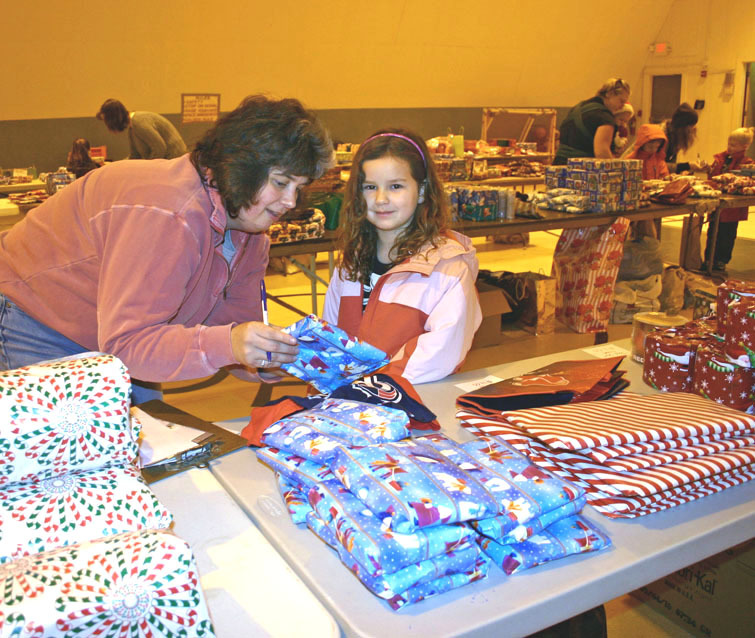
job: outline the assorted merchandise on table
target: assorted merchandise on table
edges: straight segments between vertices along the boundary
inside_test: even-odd
[[[547,166],[545,170],[545,182],[548,190],[542,193],[537,193],[535,200],[538,206],[574,213],[595,212],[610,212],[638,209],[642,180],[642,160],[597,159],[591,158],[570,158],[565,166]]]
[[[325,231],[325,214],[317,208],[312,208],[293,214],[288,212],[284,219],[271,225],[267,231],[271,244],[279,244],[318,238],[323,236]]]
[[[124,366],[113,356],[90,353],[0,373],[0,451],[0,632],[4,635],[60,636],[145,634],[164,637],[186,634],[210,637],[214,635],[191,548],[168,530],[173,518],[142,480],[136,465],[140,425],[129,417],[130,380]]]
[[[748,175],[743,172],[740,176],[732,173],[725,173],[721,175],[712,177],[711,181],[718,185],[723,193],[734,195],[746,195],[750,196],[755,195],[755,177]]]
[[[18,206],[30,206],[40,204],[46,200],[49,196],[46,190],[39,189],[18,193],[12,193],[8,194],[8,199],[10,201]]]

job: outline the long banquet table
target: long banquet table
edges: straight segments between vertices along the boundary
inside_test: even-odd
[[[279,494],[272,471],[257,461],[254,450],[246,447],[213,462],[209,467],[216,478],[331,613],[347,636],[488,636],[493,635],[524,636],[617,597],[697,561],[751,538],[755,527],[755,481],[688,504],[633,520],[605,518],[587,506],[583,514],[609,535],[614,545],[606,551],[573,556],[507,577],[495,566],[487,579],[435,597],[397,612],[366,590],[340,562],[336,555],[310,532],[292,525]],[[490,377],[507,378],[558,360],[587,358],[621,350],[628,356],[621,368],[627,369],[632,391],[646,395],[655,391],[641,381],[641,366],[629,358],[629,339],[458,374],[439,382],[416,386],[424,402],[437,414],[444,432],[459,441],[472,437],[455,420],[455,398],[464,391],[458,386]],[[240,418],[220,424],[239,432],[248,420]]]

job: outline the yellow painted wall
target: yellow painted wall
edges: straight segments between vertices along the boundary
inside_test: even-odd
[[[249,93],[261,91],[298,97],[313,108],[571,105],[593,94],[605,78],[618,75],[639,88],[648,47],[674,4],[673,0],[638,0],[620,5],[599,0],[522,2],[509,0],[278,0],[273,2],[256,0],[119,0],[40,0],[36,2],[5,2],[0,53],[4,63],[0,120],[81,117],[93,115],[104,98],[117,97],[129,108],[169,113],[179,112],[181,92],[221,92],[221,108],[230,109]]]
[[[724,2],[709,0],[676,0],[658,32],[657,40],[669,42],[672,47],[671,54],[663,58],[649,56],[646,74],[681,73],[683,78],[682,89],[682,100],[693,104],[696,99],[705,99],[705,107],[700,113],[698,128],[698,142],[687,156],[693,158],[699,155],[710,162],[714,153],[725,150],[728,133],[742,124],[745,84],[745,63],[755,61],[755,4],[750,0],[728,0]],[[726,71],[734,71],[734,90],[728,90],[723,86]],[[702,67],[707,67],[707,78],[701,78]]]

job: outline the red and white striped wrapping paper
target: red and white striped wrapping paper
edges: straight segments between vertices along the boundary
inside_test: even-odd
[[[542,441],[552,448],[577,451],[587,448],[678,438],[705,436],[716,438],[755,433],[755,417],[692,394],[682,393],[664,393],[655,395],[617,397],[609,401],[600,401],[507,412],[501,416]]]
[[[473,433],[498,436],[526,455],[534,462],[585,489],[589,504],[608,517],[635,517],[662,510],[694,500],[755,478],[755,448],[752,444],[753,436],[731,436],[731,431],[724,430],[725,437],[720,440],[709,437],[687,438],[622,444],[615,447],[587,448],[578,453],[550,448],[530,433],[507,421],[483,417],[461,410],[457,415],[463,425]],[[640,463],[648,461],[648,453],[642,451],[646,447],[665,446],[670,440],[676,443],[689,442],[692,459],[672,462],[636,471],[601,465],[584,453],[600,451],[599,456],[625,462],[631,457],[634,450],[641,450],[634,461]],[[672,449],[684,455],[689,453],[682,447]],[[715,413],[720,417],[719,406],[712,404]],[[608,401],[615,406],[619,399]]]

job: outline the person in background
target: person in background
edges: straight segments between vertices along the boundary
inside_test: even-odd
[[[298,348],[295,338],[262,322],[261,283],[268,261],[268,227],[295,206],[300,188],[326,171],[333,154],[328,134],[316,118],[295,99],[274,100],[259,95],[249,97],[212,127],[189,155],[159,162],[140,160],[108,164],[57,192],[0,237],[0,369],[11,369],[50,359],[96,350],[120,357],[133,378],[132,401],[138,403],[160,396],[153,384],[211,376],[222,367],[247,380],[273,382],[281,376],[280,364],[294,361]]]
[[[653,124],[644,124],[639,127],[636,140],[633,149],[626,159],[639,159],[643,161],[642,176],[644,180],[661,179],[670,174],[665,161],[665,150],[667,143],[667,138],[661,126]]]
[[[560,125],[560,142],[553,162],[554,166],[566,164],[568,158],[579,157],[591,157],[609,159],[614,157],[611,148],[616,133],[616,122],[613,114],[620,109],[628,102],[630,94],[629,84],[620,78],[609,78],[598,90],[596,96],[578,103],[572,108]]]
[[[128,159],[170,159],[178,157],[187,152],[187,147],[179,132],[165,117],[160,114],[144,111],[129,112],[120,101],[113,99],[108,99],[102,105],[96,115],[97,119],[104,121],[108,129],[113,133],[120,133],[128,129],[130,151]]]
[[[615,156],[620,156],[624,151],[628,150],[630,136],[634,134],[634,129],[631,124],[635,119],[635,115],[634,110],[631,104],[627,103],[614,112],[614,116],[616,125],[616,131],[612,146],[612,150]]]
[[[340,262],[327,290],[323,318],[384,351],[392,358],[382,371],[401,375],[412,383],[422,383],[438,380],[454,372],[461,364],[471,346],[473,337],[481,322],[481,311],[475,285],[478,268],[476,253],[470,239],[450,229],[450,213],[443,187],[423,139],[414,133],[401,129],[384,129],[371,136],[360,145],[354,160],[341,211]]]
[[[73,143],[71,150],[68,154],[67,158],[66,169],[78,178],[95,169],[99,168],[100,165],[93,160],[90,155],[90,144],[88,140],[84,138],[78,138]]]
[[[715,246],[713,247],[713,234],[710,229],[716,223],[712,219],[707,236],[705,252],[706,264],[713,250],[713,270],[722,273],[726,273],[726,266],[731,259],[737,233],[739,221],[745,221],[748,216],[748,207],[725,208],[719,211],[718,229]],[[750,164],[754,161],[745,155],[753,140],[754,128],[738,128],[729,135],[726,150],[714,155],[714,160],[709,170],[709,178],[736,170],[744,164]]]
[[[670,173],[681,173],[687,171],[705,170],[707,166],[702,163],[688,162],[677,162],[678,152],[686,152],[695,144],[697,132],[698,114],[688,103],[682,103],[676,109],[669,120],[664,121],[661,125],[668,141],[666,148],[666,161]]]

